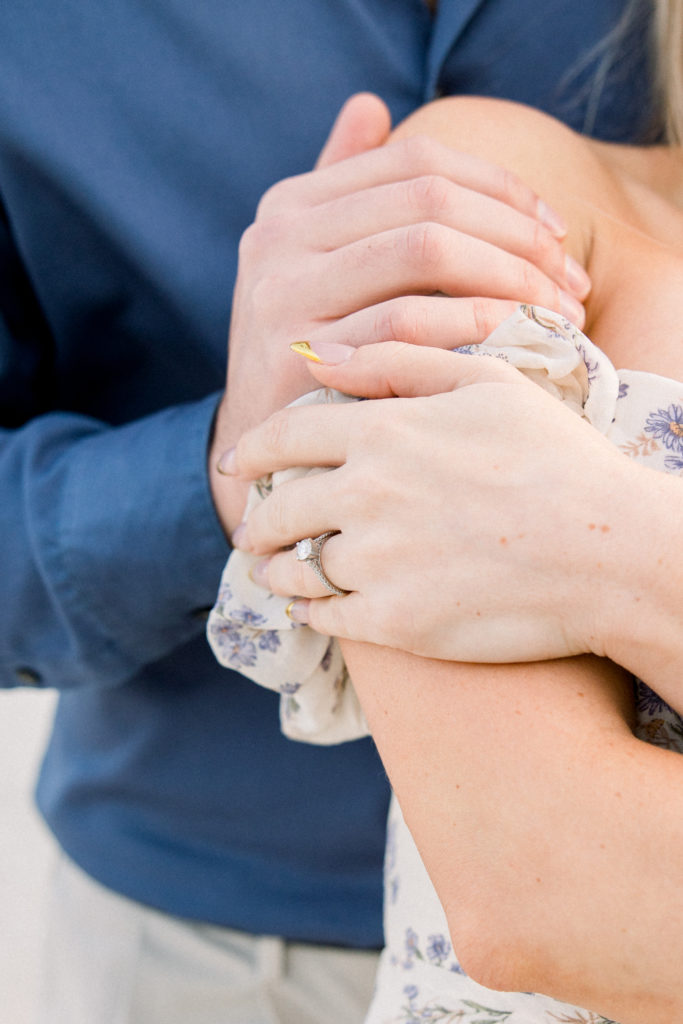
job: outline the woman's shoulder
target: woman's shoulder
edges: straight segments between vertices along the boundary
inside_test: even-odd
[[[509,158],[527,163],[529,150],[536,147],[547,149],[550,156],[554,145],[577,147],[577,154],[588,140],[578,134],[556,119],[540,110],[514,101],[482,96],[448,96],[436,100],[421,108],[403,123],[414,133],[416,121],[431,134],[438,134],[445,142],[462,149],[476,149],[479,154],[498,161]]]
[[[681,377],[680,296],[683,279],[683,202],[680,191],[682,152],[663,147],[645,148],[617,146],[598,142],[580,135],[541,111],[513,102],[479,97],[443,98],[419,110],[400,127],[398,134],[427,134],[447,144],[512,170],[565,218],[569,228],[564,247],[588,270],[594,285],[586,306],[586,329],[617,367],[627,366],[677,378]],[[645,344],[644,336],[657,338],[656,344]]]
[[[466,96],[441,98],[419,110],[398,129],[398,135],[425,133],[453,147],[492,161],[514,172],[545,200],[561,212],[571,226],[567,248],[579,259],[587,260],[595,208],[607,209],[615,216],[622,215],[620,179],[605,150],[545,113],[519,103],[491,98]]]

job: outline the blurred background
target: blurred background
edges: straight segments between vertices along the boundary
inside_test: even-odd
[[[39,975],[41,946],[44,929],[46,891],[54,850],[51,838],[34,808],[32,800],[33,785],[54,710],[55,698],[54,693],[23,689],[0,692],[0,1021],[7,1024],[33,1024],[33,1010]]]

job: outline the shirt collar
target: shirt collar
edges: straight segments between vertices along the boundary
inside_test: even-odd
[[[439,0],[435,16],[427,62],[424,99],[427,101],[434,98],[441,68],[448,54],[458,37],[464,30],[472,17],[485,0]]]

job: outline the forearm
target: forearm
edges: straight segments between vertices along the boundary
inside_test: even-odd
[[[594,286],[587,304],[587,333],[619,369],[632,366],[678,380],[683,379],[681,347],[665,333],[654,345],[646,343],[642,330],[629,334],[624,325],[629,315],[619,303],[615,315],[604,317],[604,310],[619,272],[614,251],[624,244],[624,234],[613,231],[613,224],[628,223],[629,213],[622,205],[620,178],[612,173],[615,160],[627,160],[629,173],[635,173],[631,162],[645,153],[597,147],[541,113],[520,106],[479,98],[446,98],[421,109],[398,129],[399,136],[421,131],[451,145],[497,161],[530,184],[564,216],[570,227],[565,246],[591,272]],[[679,596],[683,583],[683,481],[679,473],[668,480],[632,462],[631,472],[618,477],[619,487],[611,494],[604,489],[595,507],[602,503],[601,520],[590,517],[567,525],[571,535],[573,589],[569,591],[568,622],[592,619],[592,645],[581,648],[603,653],[641,677],[676,708],[683,710],[683,612]],[[586,486],[592,485],[589,462],[583,468]],[[604,240],[596,258],[596,233]],[[637,441],[636,430],[622,441]],[[621,259],[635,259],[629,249]],[[674,464],[678,448],[669,450]],[[640,308],[648,306],[641,294]],[[561,574],[570,583],[568,571]],[[674,325],[670,337],[677,338]]]
[[[678,757],[635,741],[629,727],[630,686],[612,665],[587,658],[526,666],[465,666],[424,660],[384,649],[345,644],[345,655],[376,741],[410,827],[448,917],[456,952],[473,978],[490,987],[539,991],[597,1010],[626,1024],[669,1024],[683,1012],[679,990],[683,910],[680,881],[683,864],[683,781]]]
[[[600,575],[594,592],[602,597],[599,602],[593,601],[596,634],[604,636],[605,654],[641,678],[679,712],[683,713],[683,606],[680,599],[683,586],[683,479],[634,466],[634,472],[640,474],[646,485],[635,486],[613,503],[612,536],[604,545],[604,564],[595,566]]]
[[[0,682],[7,686],[22,680],[14,674],[19,667],[29,666],[46,686],[113,685],[128,679],[141,666],[162,657],[205,628],[200,610],[211,605],[228,547],[214,513],[206,477],[206,451],[215,398],[197,404],[177,407],[114,429],[94,420],[62,413],[36,419],[25,428],[0,434],[0,479],[4,496],[0,512],[3,612],[0,633]]]

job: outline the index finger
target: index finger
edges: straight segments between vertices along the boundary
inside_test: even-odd
[[[266,474],[293,467],[340,466],[346,461],[348,436],[351,425],[348,414],[352,412],[363,417],[364,413],[358,405],[322,405],[286,408],[269,417],[266,421],[244,434],[237,443],[232,460],[232,472],[248,479],[256,479]]]
[[[240,438],[231,461],[234,472],[249,479],[292,467],[335,467],[343,465],[357,439],[376,436],[374,432],[385,421],[382,417],[399,412],[399,405],[387,406],[383,400],[389,398],[400,403],[419,397],[426,398],[483,383],[522,382],[522,387],[529,386],[522,374],[505,362],[490,356],[479,358],[472,355],[393,342],[387,342],[357,348],[346,361],[338,365],[318,365],[311,367],[318,379],[334,388],[373,399],[367,402],[338,405],[322,404],[281,410]],[[319,359],[312,350],[312,360]]]
[[[348,358],[338,363],[326,363],[317,355],[315,346],[309,346],[310,354],[300,347],[295,350],[311,360],[310,371],[321,383],[346,393],[373,399],[393,397],[411,398],[437,395],[484,382],[489,383],[530,382],[507,362],[491,356],[487,352],[468,354],[398,342],[389,341],[359,347],[351,352]]]

